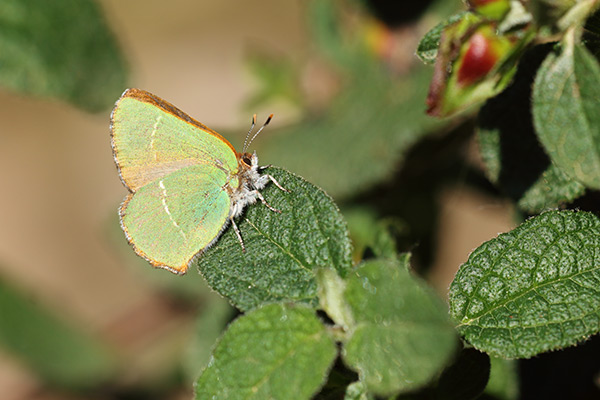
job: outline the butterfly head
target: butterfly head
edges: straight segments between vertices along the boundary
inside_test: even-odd
[[[243,153],[239,153],[238,158],[239,166],[241,170],[257,170],[258,168],[258,158],[256,152],[250,153],[247,152]]]

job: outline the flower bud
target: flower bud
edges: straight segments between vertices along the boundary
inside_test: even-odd
[[[512,56],[517,52],[522,50],[528,38],[509,34],[497,35],[496,23],[471,15],[446,28],[442,34],[434,71],[434,75],[427,100],[428,114],[436,116],[447,116],[462,110],[473,104],[491,97],[503,90],[510,80],[516,69]]]

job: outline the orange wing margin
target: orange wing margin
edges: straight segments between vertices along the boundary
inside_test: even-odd
[[[207,127],[198,121],[188,115],[172,104],[147,91],[141,89],[131,88],[128,89],[122,94],[121,99],[126,98],[133,98],[143,102],[151,104],[189,124],[199,128],[216,137],[226,143],[237,156],[239,154],[228,140],[215,131]]]

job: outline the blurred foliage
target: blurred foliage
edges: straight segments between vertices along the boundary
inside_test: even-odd
[[[261,140],[259,149],[262,159],[295,172],[324,189],[334,197],[346,197],[369,188],[385,179],[391,178],[410,147],[420,138],[433,131],[440,123],[424,114],[424,102],[431,73],[429,69],[421,65],[413,55],[414,47],[407,46],[403,41],[416,41],[409,31],[394,31],[365,14],[363,9],[351,2],[313,2],[308,3],[308,18],[314,39],[322,55],[320,62],[335,77],[332,81],[323,76],[308,76],[308,89],[329,89],[327,106],[314,109],[307,103],[307,119],[301,123],[284,128]],[[396,60],[384,47],[405,47],[409,50]]]
[[[369,258],[372,256],[379,258],[394,258],[398,255],[397,242],[397,237],[402,234],[406,228],[404,223],[398,218],[390,217],[386,219],[380,219],[372,209],[365,207],[356,207],[342,210],[348,223],[351,237],[355,247],[354,252],[354,259],[359,260]]]
[[[0,280],[0,345],[16,357],[26,361],[44,380],[51,384],[78,389],[97,387],[104,383],[115,373],[116,361],[108,345],[93,337],[90,333],[60,319],[51,311],[3,280]]]
[[[123,90],[126,83],[126,68],[125,61],[115,39],[104,21],[101,10],[95,0],[3,0],[0,4],[0,85],[12,91],[47,98],[55,98],[66,101],[87,111],[99,112],[108,109]]]
[[[196,320],[195,329],[190,343],[185,354],[184,360],[184,370],[189,385],[197,379],[200,372],[207,366],[216,342],[227,325],[234,315],[234,308],[224,299],[217,296],[212,296],[209,301],[206,301],[203,305]]]

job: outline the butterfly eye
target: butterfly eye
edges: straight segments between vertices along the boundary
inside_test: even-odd
[[[251,157],[245,156],[242,157],[242,162],[248,166],[251,166],[252,162],[250,158]]]

